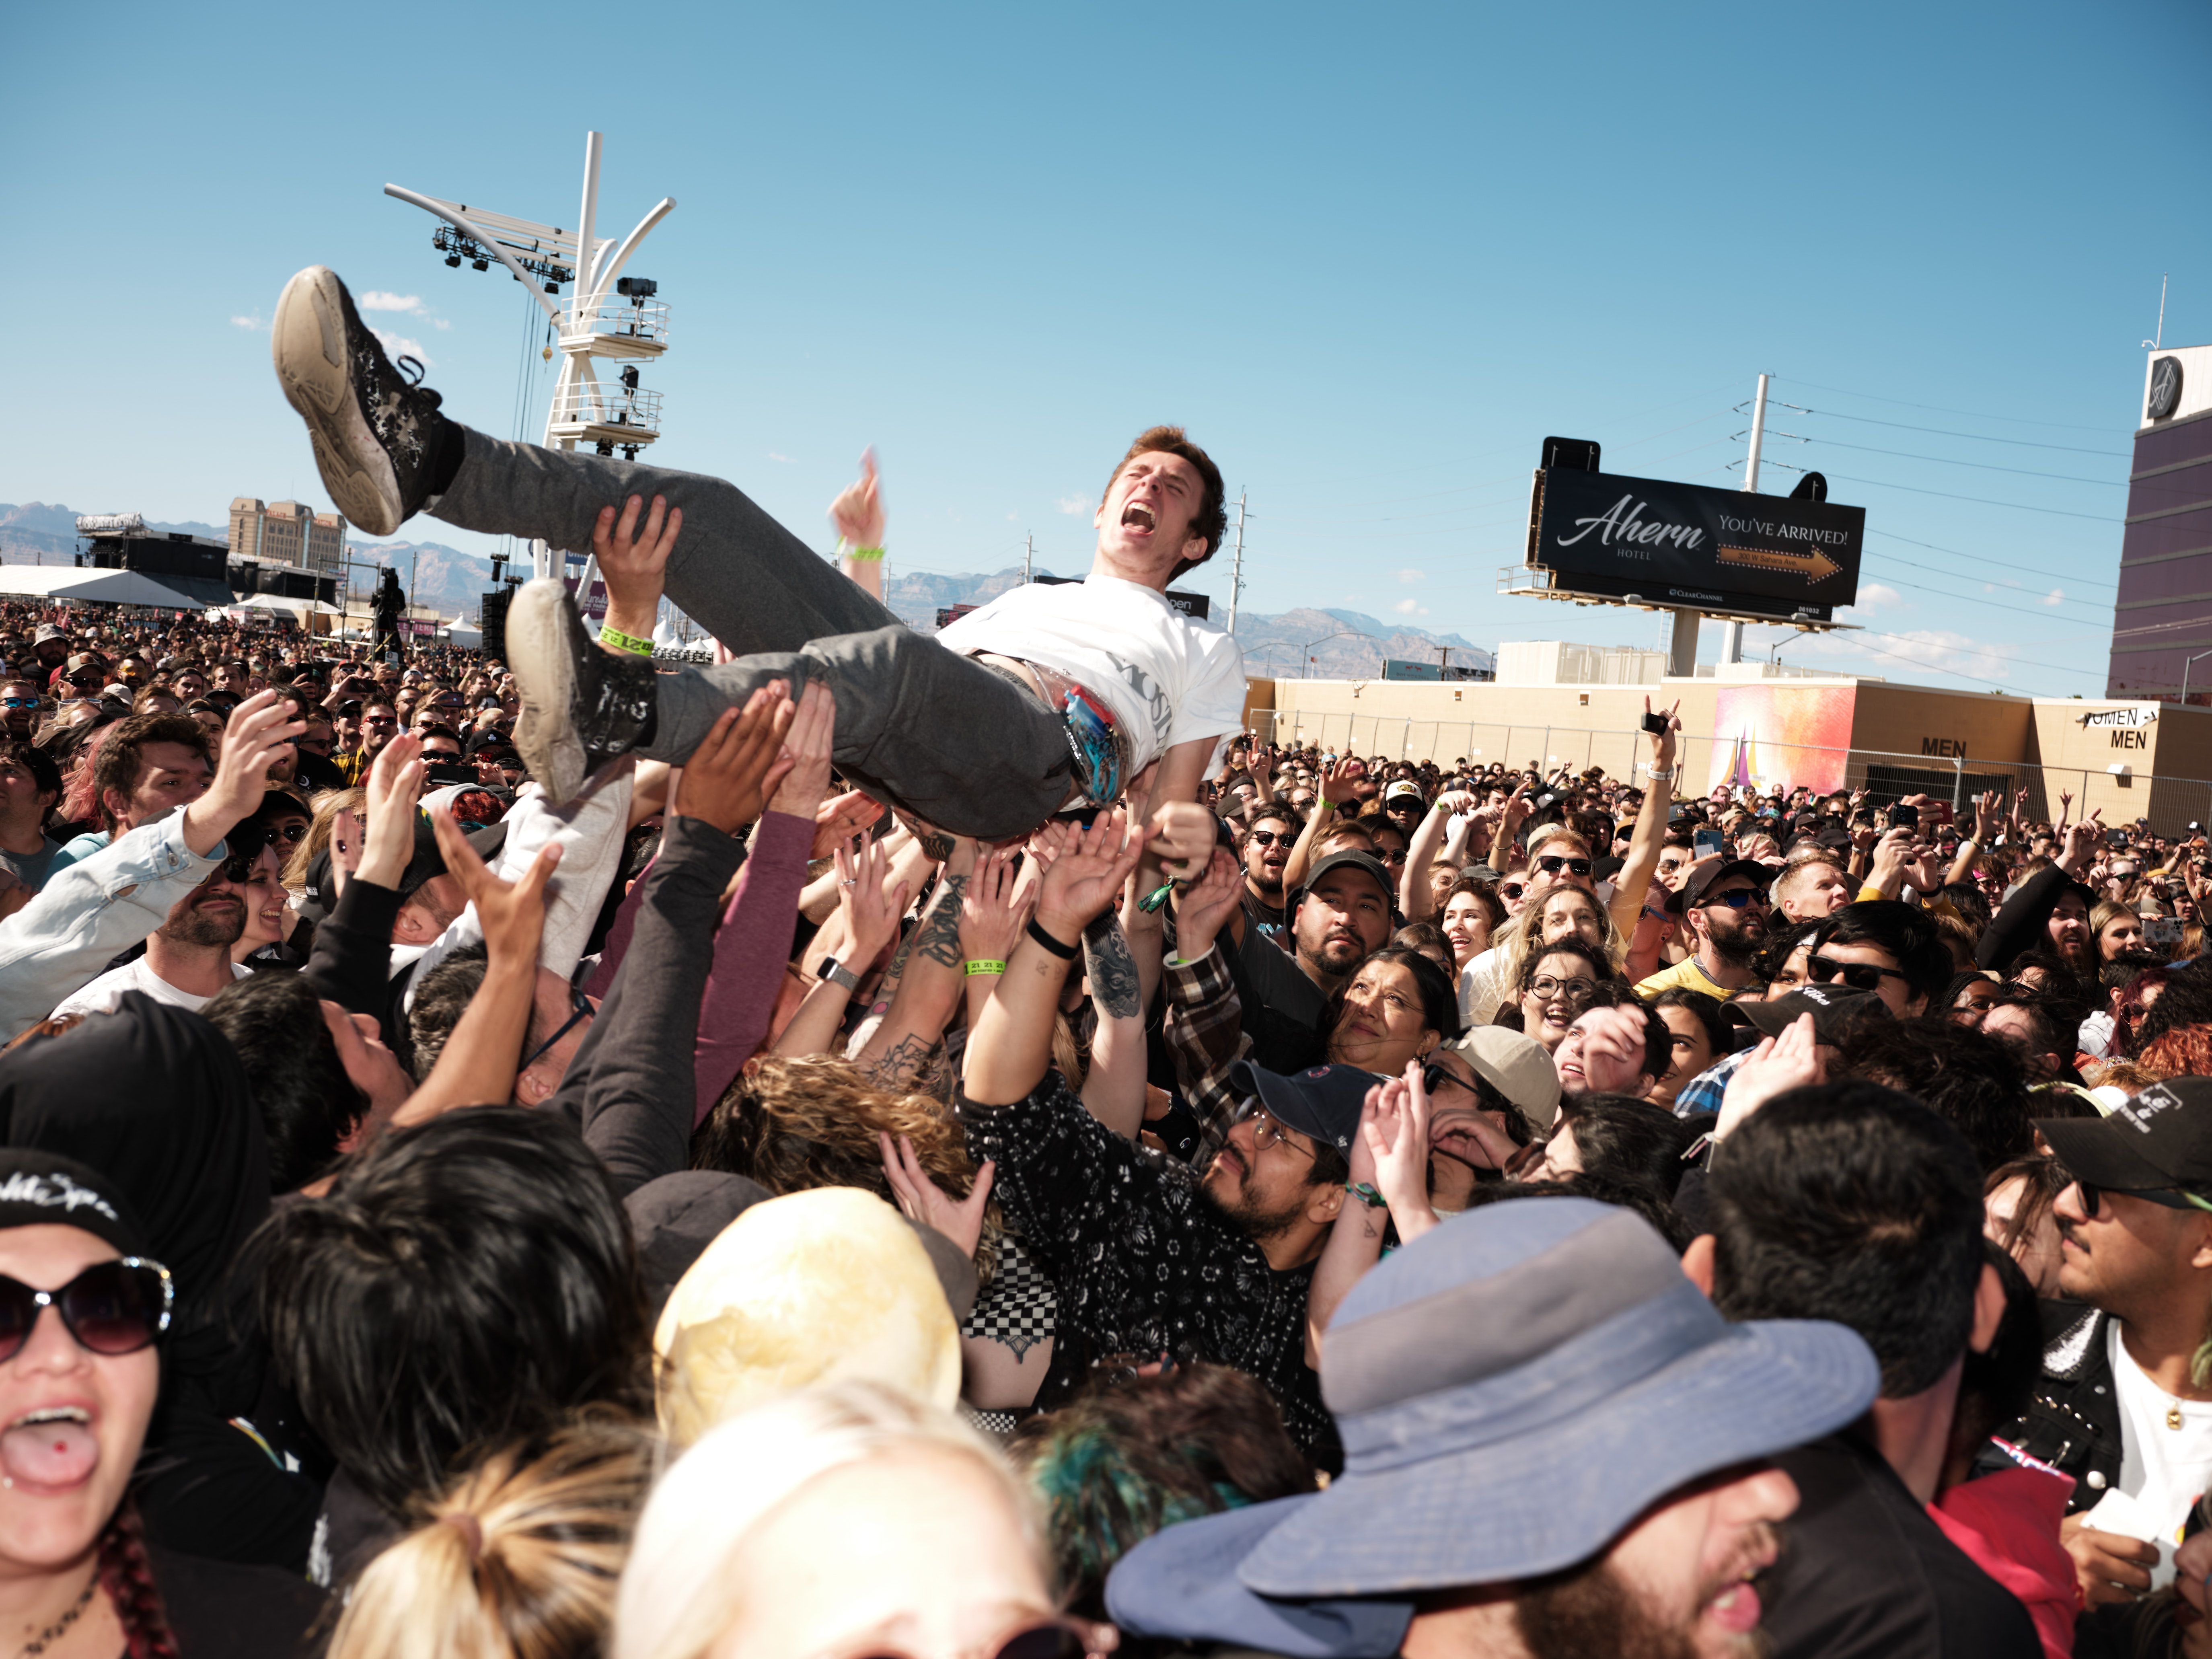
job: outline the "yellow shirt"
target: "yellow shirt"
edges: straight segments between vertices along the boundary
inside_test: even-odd
[[[1683,988],[1701,992],[1725,1003],[1735,992],[1714,981],[1700,969],[1692,956],[1673,966],[1654,974],[1635,986],[1635,994],[1641,999],[1648,999],[1668,989]]]

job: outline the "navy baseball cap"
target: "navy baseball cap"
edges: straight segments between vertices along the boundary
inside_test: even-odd
[[[1320,1065],[1285,1077],[1243,1060],[1234,1062],[1228,1075],[1231,1088],[1241,1096],[1255,1097],[1278,1122],[1347,1154],[1352,1137],[1356,1133],[1367,1091],[1386,1079],[1364,1069],[1344,1065]]]

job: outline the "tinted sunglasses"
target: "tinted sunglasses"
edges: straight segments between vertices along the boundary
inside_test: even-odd
[[[1723,907],[1739,911],[1754,905],[1767,908],[1771,902],[1765,892],[1753,889],[1734,890],[1722,894],[1710,896],[1699,901],[1700,908]]]
[[[1901,970],[1864,963],[1847,963],[1817,954],[1809,957],[1807,965],[1808,975],[1813,982],[1825,984],[1839,978],[1848,988],[1866,992],[1878,991],[1882,977],[1906,978]]]
[[[1564,870],[1575,876],[1586,877],[1591,873],[1593,866],[1591,860],[1582,858],[1570,858],[1553,855],[1539,858],[1536,862],[1538,869],[1547,874],[1556,875]]]
[[[1252,830],[1247,836],[1248,843],[1265,848],[1273,845],[1279,841],[1286,845],[1291,844],[1294,838],[1287,834],[1261,830]]]
[[[2196,1209],[2212,1211],[2212,1202],[2179,1188],[2117,1189],[2112,1190],[2166,1207],[2178,1210]],[[2100,1216],[2102,1197],[2106,1189],[2077,1177],[2074,1184],[2080,1189],[2082,1212],[2087,1218],[2094,1219]]]
[[[30,698],[10,697],[0,700],[0,705],[10,708],[37,708],[40,705],[40,699],[33,697]]]
[[[1499,890],[1504,896],[1509,899],[1521,898],[1526,890],[1526,884],[1522,882],[1507,882],[1500,884]]]
[[[54,1306],[75,1341],[89,1352],[112,1357],[131,1353],[152,1345],[170,1325],[174,1289],[168,1269],[154,1261],[133,1256],[94,1264],[58,1290],[40,1290],[7,1275],[0,1275],[0,1363],[14,1358],[27,1343],[43,1307]]]

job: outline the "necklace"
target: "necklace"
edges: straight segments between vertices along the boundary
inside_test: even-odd
[[[90,1603],[99,1584],[97,1568],[73,1604],[18,1650],[18,1659],[36,1659],[75,1624]]]

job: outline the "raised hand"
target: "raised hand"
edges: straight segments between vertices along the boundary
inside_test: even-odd
[[[1430,1152],[1429,1107],[1419,1060],[1409,1061],[1405,1074],[1382,1085],[1371,1120],[1364,1113],[1360,1133],[1366,1141],[1376,1166],[1376,1185],[1387,1202],[1401,1241],[1408,1243],[1437,1223],[1427,1194],[1427,1172]]]
[[[1235,856],[1225,848],[1216,848],[1202,877],[1181,894],[1176,907],[1176,954],[1182,962],[1194,962],[1211,949],[1221,928],[1241,902],[1244,874]]]
[[[624,503],[618,520],[613,505],[599,509],[592,535],[595,562],[608,591],[607,627],[639,638],[651,638],[665,582],[665,567],[682,524],[681,508],[669,508],[663,495],[653,496],[641,533],[637,528],[642,499],[633,494]]]
[[[1984,850],[1990,847],[2002,822],[2003,790],[1998,789],[1984,793],[1975,798],[1975,821],[1974,839]]]
[[[980,1242],[984,1217],[994,1177],[994,1164],[988,1160],[976,1170],[969,1196],[957,1200],[944,1191],[919,1162],[909,1138],[901,1135],[895,1142],[889,1134],[878,1132],[879,1149],[886,1175],[902,1212],[915,1223],[930,1227],[949,1239],[966,1255],[973,1256]]]
[[[864,451],[860,461],[860,477],[836,497],[828,514],[842,541],[853,549],[882,547],[887,516],[881,501],[877,459],[872,447]]]
[[[1355,799],[1354,784],[1365,775],[1365,765],[1356,758],[1347,755],[1340,759],[1324,763],[1321,775],[1320,791],[1322,799],[1334,805],[1340,805]]]
[[[836,713],[835,696],[826,684],[816,678],[805,684],[782,743],[793,765],[769,803],[770,810],[804,818],[815,818],[829,790]],[[817,856],[827,856],[830,849],[826,845]]]
[[[1141,859],[1146,845],[1134,827],[1121,811],[1098,813],[1089,828],[1073,836],[1046,872],[1039,892],[1036,918],[1039,925],[1058,939],[1073,944],[1092,919],[1117,901],[1126,881]]]
[[[1673,769],[1681,724],[1679,715],[1680,702],[1679,697],[1677,702],[1665,711],[1666,728],[1662,732],[1646,734],[1651,746],[1651,767],[1656,770],[1669,771]],[[1646,715],[1654,713],[1650,697],[1647,695],[1644,699]]]
[[[1772,1097],[1791,1089],[1825,1082],[1825,1062],[1818,1046],[1811,1013],[1802,1014],[1778,1037],[1765,1038],[1733,1074],[1726,1087],[1714,1139],[1721,1141]]]
[[[355,861],[349,871],[377,885],[397,890],[413,851],[416,805],[424,768],[419,739],[403,732],[391,739],[373,761],[367,781],[368,821],[365,833],[354,837]]]
[[[559,842],[550,842],[539,850],[529,868],[514,883],[503,880],[486,866],[456,823],[449,810],[441,805],[430,808],[429,817],[447,869],[475,909],[485,939],[488,958],[497,963],[535,962],[541,940],[545,915],[545,887],[563,851]]]
[[[856,852],[841,846],[836,852],[836,866],[840,880],[840,913],[849,945],[844,958],[857,974],[875,958],[896,934],[910,896],[906,881],[888,881],[889,858],[881,842],[861,841]]]
[[[265,690],[246,699],[234,708],[226,724],[213,779],[204,792],[185,809],[184,840],[194,853],[204,857],[239,823],[261,806],[268,769],[306,728],[306,721],[291,719],[295,705]]]
[[[726,709],[685,764],[676,788],[673,810],[678,815],[696,818],[727,834],[757,819],[769,794],[790,770],[793,763],[783,749],[785,737],[797,713],[781,681],[757,689],[742,709]]]
[[[816,832],[809,854],[810,860],[830,857],[836,846],[848,842],[855,835],[872,826],[884,815],[884,806],[861,791],[854,789],[823,800],[814,812]],[[783,810],[772,803],[773,810]]]
[[[959,902],[958,941],[963,961],[1006,961],[1021,939],[1033,899],[1019,881],[1013,848],[1000,848],[981,855]]]

